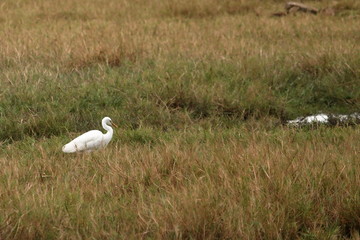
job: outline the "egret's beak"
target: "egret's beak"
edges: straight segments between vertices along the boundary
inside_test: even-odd
[[[115,123],[111,122],[112,126],[114,126],[115,128],[119,128],[118,127]]]

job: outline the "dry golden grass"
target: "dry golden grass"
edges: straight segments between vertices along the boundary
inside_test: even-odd
[[[2,171],[1,206],[1,235],[7,238],[25,239],[54,238],[60,239],[91,238],[98,239],[129,238],[133,239],[146,238],[167,239],[171,238],[200,239],[290,239],[311,237],[321,239],[356,236],[359,226],[359,189],[360,179],[357,173],[360,169],[358,158],[360,134],[359,129],[320,129],[308,133],[279,129],[275,132],[246,129],[237,130],[226,136],[217,130],[195,130],[185,131],[168,141],[145,145],[113,143],[106,150],[86,155],[63,155],[58,152],[59,139],[44,140],[29,147],[19,145],[9,146],[1,160]]]
[[[252,4],[239,1],[226,1],[222,3],[214,0],[168,2],[158,1],[151,3],[147,1],[96,1],[76,2],[68,0],[55,4],[50,1],[20,1],[17,5],[10,1],[5,1],[0,12],[5,17],[1,23],[2,44],[0,53],[1,65],[9,66],[16,65],[34,67],[34,65],[82,67],[100,63],[108,63],[116,66],[127,60],[134,61],[149,58],[166,61],[170,58],[181,57],[200,59],[207,58],[242,61],[246,64],[249,58],[259,59],[265,64],[281,59],[285,67],[292,67],[294,62],[301,64],[309,58],[313,61],[321,61],[324,55],[344,57],[355,52],[359,53],[359,34],[357,27],[359,19],[355,16],[346,18],[304,15],[278,19],[268,17],[274,9],[282,9],[284,4],[267,2],[262,6],[256,1]],[[168,9],[169,6],[176,9],[189,8],[198,18],[189,18],[181,14],[177,17],[179,10]],[[202,17],[201,11],[196,9],[205,7],[211,9],[210,17]],[[240,8],[250,8],[244,14],[240,14],[230,6],[235,4]],[[256,8],[259,15],[254,14]],[[237,14],[230,14],[233,10]]]

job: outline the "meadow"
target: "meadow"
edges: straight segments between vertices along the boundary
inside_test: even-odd
[[[272,13],[284,10],[284,2],[276,0],[254,1],[236,0],[152,0],[77,0],[54,1],[50,0],[2,0],[0,7],[0,239],[360,239],[360,126],[314,126],[294,129],[285,125],[287,120],[319,112],[342,114],[360,112],[360,4],[357,0],[329,1],[306,1],[309,5],[320,8],[332,7],[335,15],[295,13],[282,17],[271,17]],[[103,116],[109,116],[119,127],[107,148],[90,154],[63,154],[60,148],[71,139],[90,129],[101,129],[100,123]]]

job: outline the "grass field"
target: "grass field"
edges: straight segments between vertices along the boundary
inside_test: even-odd
[[[360,127],[311,127],[298,129],[286,127],[284,121],[304,115],[322,112],[341,114],[360,112],[360,3],[356,0],[305,2],[318,8],[333,7],[335,16],[292,14],[281,18],[271,17],[271,13],[283,10],[284,1],[206,0],[156,0],[152,1],[138,0],[61,0],[3,0],[0,7],[0,239],[360,239]],[[120,127],[107,148],[90,154],[63,154],[60,148],[71,139],[87,130],[101,128],[100,122],[103,116],[110,116]]]

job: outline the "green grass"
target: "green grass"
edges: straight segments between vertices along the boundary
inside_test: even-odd
[[[58,136],[70,131],[80,132],[98,126],[100,119],[106,115],[110,115],[125,127],[136,128],[140,125],[162,129],[180,128],[198,122],[228,122],[236,125],[249,118],[261,118],[272,117],[282,121],[306,114],[321,112],[338,113],[349,113],[357,111],[359,106],[360,81],[355,80],[359,77],[357,72],[347,72],[351,66],[346,66],[334,73],[330,71],[315,77],[310,73],[287,69],[277,70],[274,75],[268,73],[262,78],[241,73],[241,64],[222,62],[188,62],[178,61],[174,63],[169,62],[159,66],[151,62],[146,63],[141,66],[131,64],[116,68],[104,66],[87,68],[80,73],[50,73],[48,77],[41,73],[31,73],[28,77],[31,84],[5,87],[0,105],[2,111],[0,139],[4,141],[9,140],[20,140],[27,136],[40,137]],[[258,72],[267,71],[258,66]]]
[[[359,6],[357,1],[330,2],[326,1],[307,3],[319,8],[331,6],[336,10],[335,16],[297,14],[280,18],[270,18],[271,13],[284,9],[281,1],[219,1],[215,0],[187,1],[80,1],[66,0],[55,4],[45,0],[5,2],[0,9],[0,68],[0,177],[0,239],[358,239],[360,230],[360,187],[358,153],[360,136],[359,127],[312,127],[299,129],[287,128],[283,124],[286,120],[319,112],[341,114],[360,112],[360,89]],[[101,128],[100,120],[107,115],[120,126],[106,149],[89,154],[65,155],[60,148],[71,139],[88,130]]]

